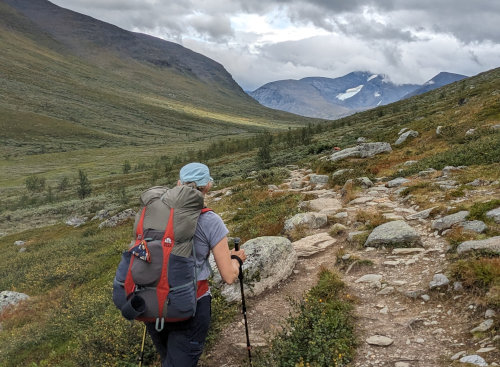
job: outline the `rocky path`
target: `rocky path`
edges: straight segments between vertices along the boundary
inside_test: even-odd
[[[264,345],[281,324],[290,311],[289,298],[298,298],[316,283],[316,275],[322,265],[331,268],[343,264],[339,270],[354,299],[357,331],[359,343],[356,356],[351,366],[361,367],[376,366],[417,367],[446,366],[465,355],[478,354],[487,359],[494,356],[493,340],[476,341],[472,339],[470,317],[477,314],[476,307],[461,290],[459,284],[451,284],[443,274],[447,268],[446,252],[449,244],[433,228],[426,212],[419,212],[419,208],[410,206],[397,194],[398,186],[390,188],[380,182],[373,186],[366,181],[354,200],[342,205],[342,193],[321,189],[321,179],[304,170],[294,170],[286,185],[288,190],[304,190],[318,198],[302,204],[314,215],[334,217],[346,227],[339,227],[340,234],[332,239],[327,233],[330,228],[311,229],[309,234],[314,234],[294,243],[299,259],[292,276],[265,293],[248,301],[251,342],[256,347]],[[235,320],[225,331],[217,344],[201,366],[245,366],[246,356],[244,327],[240,320]],[[358,228],[364,224],[356,220],[359,210],[380,213],[392,221],[392,227],[382,231],[382,239],[367,238],[375,245],[367,247],[355,242]],[[302,187],[318,180],[317,188]],[[390,245],[394,238],[400,243]],[[498,365],[490,359],[490,365]]]

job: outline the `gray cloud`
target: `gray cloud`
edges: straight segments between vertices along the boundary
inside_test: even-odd
[[[500,65],[500,33],[497,26],[500,22],[500,2],[487,0],[358,0],[342,1],[320,0],[194,0],[175,1],[157,0],[52,0],[57,4],[128,29],[150,34],[180,43],[221,63],[245,89],[253,89],[269,81],[290,78],[297,79],[308,76],[338,77],[354,70],[365,70],[389,75],[394,82],[424,82],[443,70],[471,75]],[[286,41],[279,37],[262,37],[267,30],[242,30],[233,28],[232,17],[244,14],[254,14],[271,17],[279,17],[277,24],[321,29],[325,35],[318,36],[304,35],[300,40]]]

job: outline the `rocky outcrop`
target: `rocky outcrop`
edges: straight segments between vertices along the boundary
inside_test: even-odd
[[[479,220],[474,220],[472,221],[466,221],[462,223],[459,224],[459,227],[463,228],[465,230],[478,233],[482,233],[486,231],[488,227],[485,223]]]
[[[322,251],[336,243],[336,240],[326,233],[319,233],[301,239],[292,243],[298,257],[307,257]]]
[[[364,245],[366,247],[379,247],[383,246],[398,247],[410,247],[414,245],[421,245],[420,237],[416,231],[405,222],[401,220],[385,223],[375,228],[370,234]]]
[[[300,213],[287,220],[286,221],[284,227],[285,232],[289,232],[298,227],[304,227],[308,229],[315,229],[323,227],[327,224],[327,215],[322,213],[308,212],[306,213]]]
[[[71,216],[73,217],[68,218],[65,223],[66,225],[71,226],[75,228],[79,227],[84,224],[85,224],[88,219],[87,217]]]
[[[332,198],[320,198],[304,202],[310,210],[317,211],[327,215],[332,214],[336,212],[342,208],[342,203],[338,199]]]
[[[375,155],[392,151],[390,144],[385,142],[375,142],[373,143],[363,143],[358,145],[354,147],[348,148],[334,153],[330,156],[329,160],[333,161],[337,161],[348,158],[352,157],[363,158],[367,158],[372,157]]]
[[[494,252],[500,255],[500,236],[495,236],[497,237],[493,237],[483,240],[476,240],[466,241],[460,244],[457,248],[457,253],[461,253],[471,251],[486,250]]]
[[[291,242],[283,237],[267,236],[265,237],[259,237],[248,241],[242,247],[245,251],[247,258],[243,265],[244,277],[244,286],[245,296],[256,296],[289,277],[293,270],[297,261],[297,255]],[[229,285],[223,283],[212,256],[210,261],[214,274],[214,282],[215,286],[220,288],[223,296],[230,302],[241,299],[240,288],[238,281],[233,284]]]
[[[431,228],[440,231],[444,231],[442,230],[448,229],[457,224],[465,222],[466,217],[469,215],[469,211],[461,211],[456,213],[437,219],[432,221],[431,226]]]
[[[136,212],[132,209],[126,209],[118,214],[106,220],[99,225],[99,228],[109,227],[111,228],[115,227],[120,224],[131,218],[133,218],[136,216]]]
[[[410,180],[407,179],[402,177],[399,177],[387,182],[385,186],[389,188],[392,188],[400,186],[410,181]]]
[[[317,184],[327,184],[329,179],[329,176],[327,175],[323,175],[311,174],[310,176],[309,174],[310,183]]]
[[[30,298],[29,297],[29,296],[23,293],[21,293],[10,291],[4,291],[0,292],[0,315],[6,307],[10,306],[14,306],[18,304],[22,301]]]

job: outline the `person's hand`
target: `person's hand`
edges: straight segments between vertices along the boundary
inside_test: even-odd
[[[244,250],[242,249],[241,249],[237,251],[234,249],[231,250],[231,255],[234,255],[240,258],[242,261],[243,263],[246,259],[246,255]]]

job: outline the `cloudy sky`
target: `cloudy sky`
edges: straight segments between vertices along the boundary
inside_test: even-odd
[[[395,83],[423,83],[442,70],[471,76],[500,65],[500,1],[496,0],[180,0],[51,0],[56,4],[116,25],[125,29],[145,33],[175,42],[207,56],[223,64],[237,82],[246,90],[253,90],[268,82],[283,79],[298,79],[309,76],[337,77],[359,70],[386,74]]]

